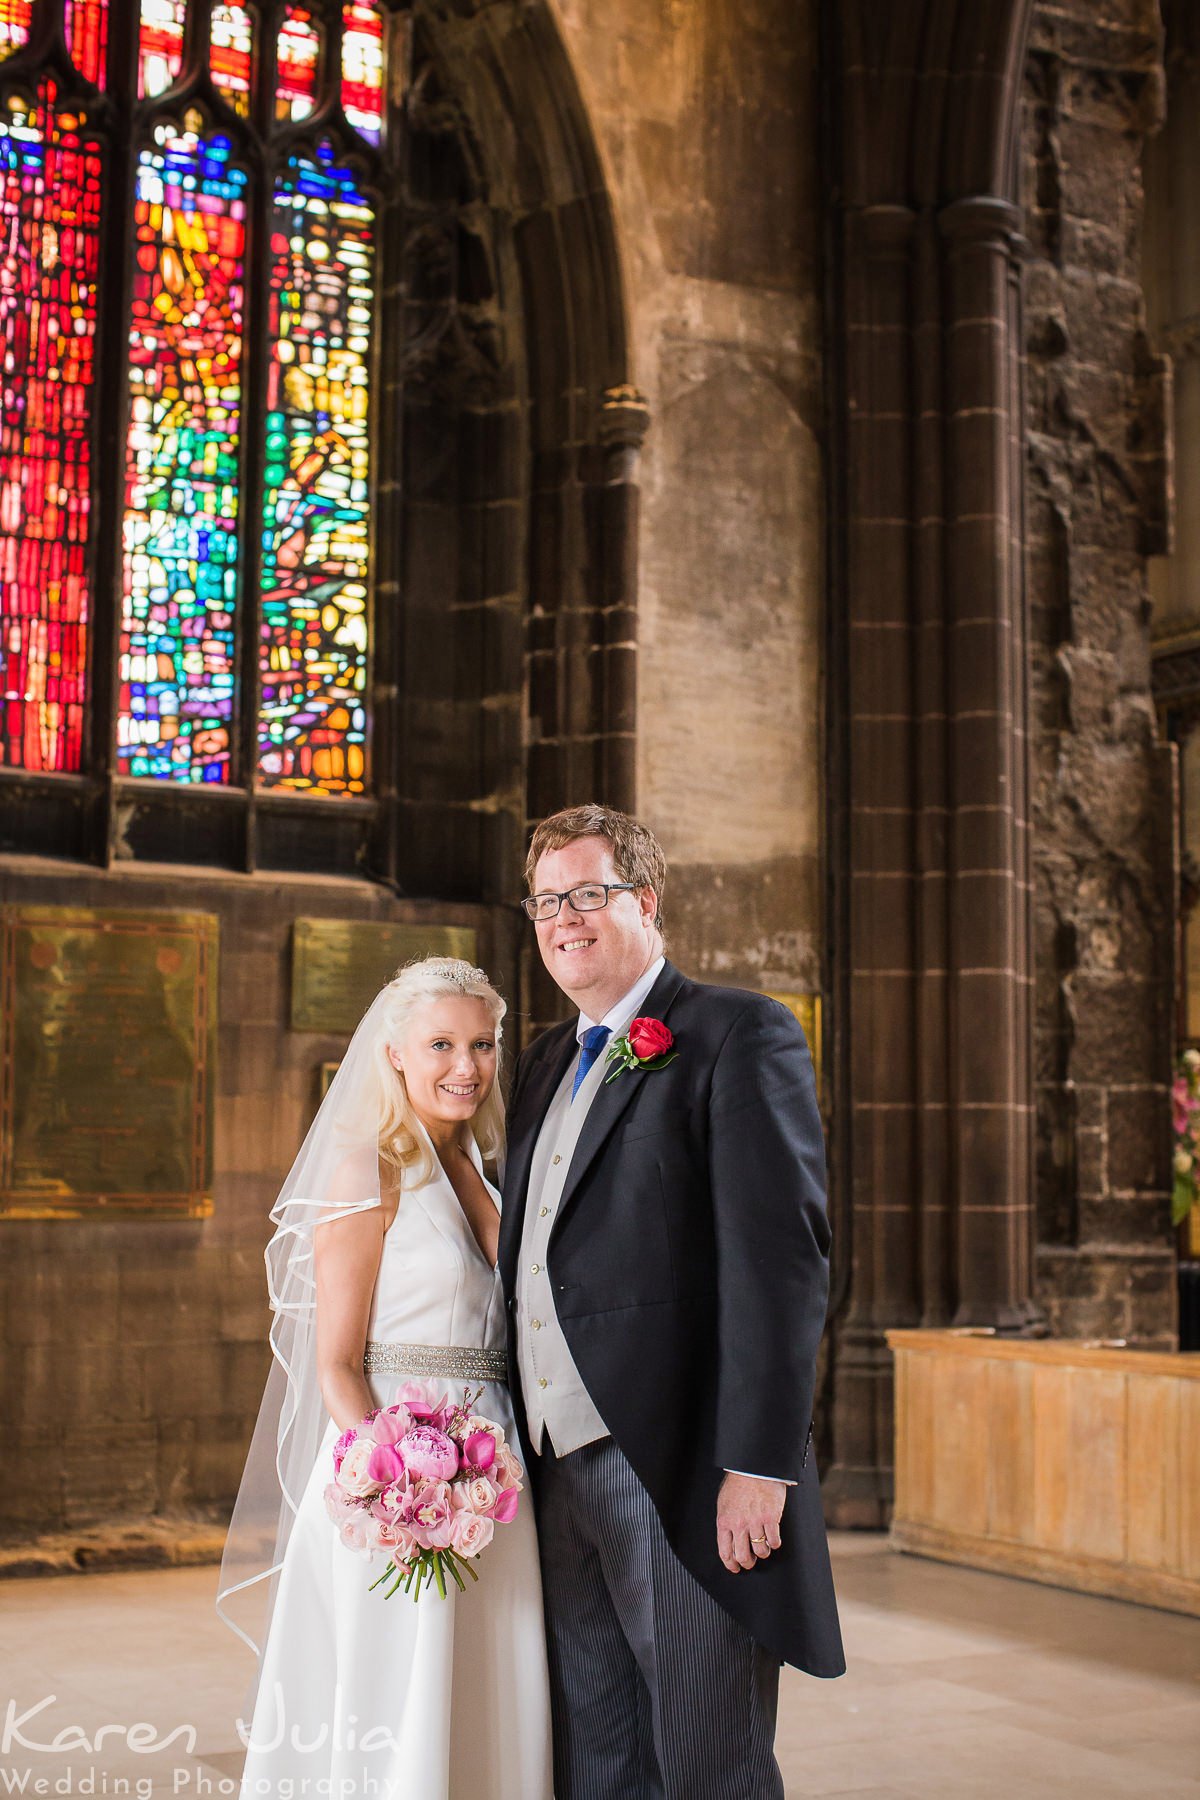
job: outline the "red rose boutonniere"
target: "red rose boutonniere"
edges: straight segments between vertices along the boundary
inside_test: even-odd
[[[606,1077],[606,1083],[611,1081],[626,1068],[655,1070],[666,1067],[679,1053],[673,1049],[674,1035],[660,1020],[644,1017],[633,1021],[626,1035],[614,1040],[607,1053],[607,1059],[616,1065]]]

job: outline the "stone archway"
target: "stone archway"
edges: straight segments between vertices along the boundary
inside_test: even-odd
[[[402,847],[394,877],[404,890],[505,901],[516,892],[527,820],[583,796],[633,806],[636,655],[636,454],[646,427],[646,407],[630,384],[625,307],[613,214],[589,120],[550,6],[506,0],[416,0],[408,14],[411,57],[403,196],[393,216],[393,277],[404,296],[409,328],[387,375],[404,435],[402,482],[384,527],[397,529],[404,547],[392,594],[400,663],[391,770]]]

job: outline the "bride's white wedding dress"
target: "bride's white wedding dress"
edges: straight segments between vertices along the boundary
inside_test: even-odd
[[[480,1579],[443,1600],[430,1588],[416,1604],[401,1591],[391,1598],[367,1589],[387,1564],[383,1552],[368,1556],[343,1546],[325,1510],[323,1490],[332,1477],[336,1426],[330,1421],[287,1546],[266,1647],[242,1787],[243,1800],[290,1791],[297,1797],[377,1795],[412,1800],[551,1800],[551,1731],[539,1566],[531,1497],[527,1484],[515,1521],[501,1527],[475,1565]],[[449,1180],[436,1162],[434,1178],[419,1187],[403,1187],[396,1217],[385,1237],[367,1336],[374,1343],[504,1349],[504,1311],[500,1277],[485,1260]],[[475,1410],[503,1424],[518,1457],[510,1399],[502,1382],[485,1384]],[[369,1376],[376,1405],[389,1405],[412,1372]],[[462,1391],[463,1381],[429,1377],[437,1390]],[[468,1145],[482,1176],[478,1150],[471,1138]]]

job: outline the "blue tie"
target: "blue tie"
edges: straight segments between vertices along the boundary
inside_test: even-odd
[[[601,1052],[610,1034],[610,1028],[603,1026],[595,1026],[588,1029],[582,1037],[579,1061],[572,1090],[572,1101],[583,1080]]]

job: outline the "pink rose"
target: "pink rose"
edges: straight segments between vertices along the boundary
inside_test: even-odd
[[[392,1561],[398,1564],[409,1562],[417,1553],[418,1546],[412,1532],[397,1522],[380,1522],[376,1531],[376,1541],[380,1547],[389,1550]]]
[[[345,1491],[336,1481],[328,1484],[324,1490],[324,1500],[328,1516],[339,1527],[347,1520],[358,1515],[362,1509]]]
[[[339,1534],[341,1541],[347,1548],[357,1551],[367,1551],[370,1546],[370,1527],[366,1515],[360,1510],[356,1517],[346,1519],[339,1527]]]
[[[452,1502],[456,1511],[469,1510],[482,1516],[491,1514],[500,1490],[487,1476],[479,1475],[452,1487]]]
[[[467,1509],[455,1514],[451,1529],[450,1546],[458,1555],[469,1558],[479,1555],[493,1539],[494,1527],[492,1518],[481,1516]]]
[[[523,1467],[512,1451],[507,1445],[502,1445],[498,1452],[496,1463],[490,1473],[492,1481],[501,1489],[520,1489],[523,1483],[524,1473]]]
[[[414,1493],[409,1524],[418,1545],[428,1549],[443,1549],[449,1547],[453,1512],[450,1487],[445,1481],[426,1482]]]
[[[519,1491],[515,1488],[506,1488],[499,1494],[493,1509],[492,1516],[497,1523],[507,1524],[515,1518],[519,1505]]]
[[[384,1481],[370,1474],[370,1466],[377,1449],[372,1439],[367,1437],[358,1439],[346,1450],[338,1475],[339,1483],[349,1494],[364,1497],[371,1495],[384,1485]]]
[[[346,1452],[356,1439],[356,1428],[351,1427],[341,1434],[333,1446],[333,1456],[335,1473],[339,1473]]]
[[[415,1476],[440,1482],[447,1480],[457,1472],[459,1464],[458,1450],[445,1432],[431,1425],[414,1425],[401,1440],[397,1448],[405,1467]]]

